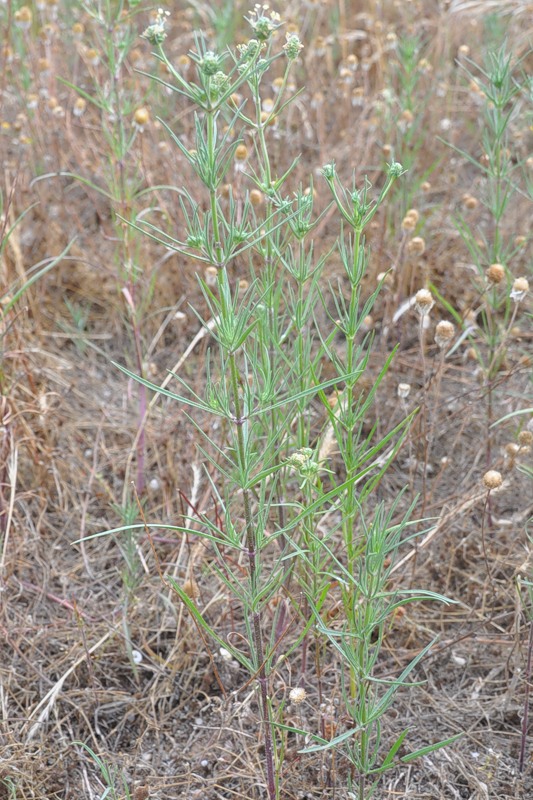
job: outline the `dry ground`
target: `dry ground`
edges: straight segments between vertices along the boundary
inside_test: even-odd
[[[93,29],[85,12],[66,3],[35,8],[32,28],[17,33],[12,17],[2,34],[0,154],[5,165],[3,196],[8,228],[27,211],[3,247],[0,274],[4,308],[16,284],[75,240],[66,256],[2,317],[0,468],[1,587],[0,600],[0,799],[103,798],[100,770],[76,742],[83,741],[125,778],[135,798],[262,798],[265,794],[254,691],[238,667],[219,662],[220,690],[206,646],[185,611],[161,582],[159,571],[196,576],[199,604],[222,631],[228,631],[233,611],[201,545],[166,532],[152,539],[114,536],[74,545],[82,537],[138,518],[130,488],[136,470],[137,390],[110,361],[135,365],[134,328],[122,290],[126,281],[117,248],[117,224],[108,200],[86,183],[52,173],[75,173],[102,187],[109,159],[96,108],[74,116],[75,93],[59,77],[88,88],[107,76],[87,55]],[[520,311],[494,386],[489,420],[486,383],[468,341],[456,350],[438,381],[439,354],[429,338],[427,348],[432,451],[425,479],[405,446],[378,488],[379,499],[392,500],[407,483],[409,497],[424,493],[416,513],[433,519],[431,537],[393,573],[399,585],[418,585],[458,600],[456,606],[416,605],[394,621],[379,662],[383,676],[396,672],[436,635],[439,641],[416,671],[418,686],[402,693],[383,727],[386,741],[410,724],[409,750],[463,731],[457,743],[384,777],[377,798],[531,798],[533,731],[527,731],[525,771],[518,770],[527,677],[529,606],[517,580],[532,579],[527,526],[532,514],[532,479],[512,465],[505,449],[530,418],[514,417],[489,432],[489,422],[531,406],[531,304]],[[386,154],[409,166],[408,178],[377,218],[368,238],[372,253],[366,288],[373,289],[378,275],[401,261],[403,280],[386,284],[373,316],[376,338],[373,369],[398,341],[401,346],[371,411],[383,432],[420,402],[422,383],[416,325],[409,311],[393,327],[391,317],[410,293],[428,279],[463,316],[475,301],[473,260],[453,221],[460,211],[476,237],[491,237],[491,216],[481,202],[465,208],[465,194],[476,198],[483,193],[483,173],[439,138],[457,144],[477,161],[482,157],[480,97],[456,63],[464,45],[475,62],[505,38],[515,60],[526,56],[532,17],[527,3],[499,3],[515,15],[478,14],[480,3],[307,1],[290,3],[286,18],[298,24],[305,46],[295,79],[305,89],[271,138],[279,168],[301,153],[298,177],[314,173],[319,211],[329,200],[317,169],[334,157],[340,174],[379,182]],[[187,351],[200,326],[187,303],[202,307],[192,265],[145,239],[135,257],[142,268],[135,295],[142,348],[151,379],[160,383],[182,355],[181,373],[201,388],[207,336]],[[162,398],[152,408],[146,428],[144,510],[149,521],[177,524],[192,491],[205,513],[216,513],[208,483],[198,485],[196,435],[179,408]],[[133,69],[154,70],[148,44],[138,40],[127,61],[128,90],[153,118],[136,140],[130,157],[141,186],[182,185],[191,178],[155,116],[160,113],[187,138],[191,116],[152,89]],[[289,740],[283,771],[283,799],[347,797],[343,762],[298,753],[302,743]],[[193,26],[210,27],[207,5],[173,5],[167,53],[174,59],[191,48]],[[418,37],[417,81],[410,99],[402,86],[392,38]],[[531,105],[511,121],[510,138],[516,163],[531,154]],[[517,192],[506,219],[508,237],[530,236],[531,202]],[[400,222],[409,206],[419,209],[425,254],[411,255]],[[312,669],[307,676],[308,699],[302,708],[289,708],[288,719],[309,730],[318,724]],[[271,691],[276,704],[300,675],[298,657],[275,675]],[[488,467],[503,470],[505,483],[486,510],[481,477]],[[528,238],[507,266],[515,277],[531,272],[531,242]],[[329,703],[339,698],[338,668],[332,655],[323,678]],[[316,247],[328,248],[337,232],[327,215],[316,236]],[[158,200],[172,220],[177,212],[173,195],[161,188]],[[396,396],[399,381],[414,386],[404,408]],[[242,8],[229,17],[243,36]],[[80,41],[70,29],[75,19],[86,25]],[[416,452],[421,440],[415,424],[409,440]],[[342,273],[339,263],[327,265],[331,280]],[[131,662],[131,645],[143,658],[137,666]],[[3,21],[18,7],[0,6]],[[437,303],[434,320],[448,316]],[[134,23],[141,32],[146,14]]]

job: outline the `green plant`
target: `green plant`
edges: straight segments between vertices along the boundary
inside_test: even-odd
[[[132,225],[203,268],[198,280],[206,313],[194,312],[212,336],[202,390],[175,374],[179,388],[171,392],[120,366],[129,377],[182,405],[201,442],[198,447],[217,508],[214,516],[192,508],[183,525],[160,526],[200,538],[210,549],[210,578],[225,590],[232,608],[232,629],[227,637],[202,613],[184,579],[163,575],[192,617],[207,647],[210,640],[245,669],[248,682],[255,681],[263,739],[267,794],[271,800],[281,797],[285,742],[284,703],[273,703],[272,677],[295,653],[300,653],[300,681],[309,685],[316,679],[318,697],[322,696],[321,674],[328,642],[335,645],[345,677],[342,699],[354,727],[325,744],[325,715],[318,711],[319,748],[333,748],[347,754],[360,799],[370,796],[376,775],[400,763],[395,757],[406,731],[379,762],[381,720],[421,655],[412,661],[378,698],[375,675],[386,621],[402,604],[440,596],[422,591],[393,591],[389,586],[390,564],[401,544],[412,508],[400,512],[401,498],[387,511],[373,500],[377,485],[398,451],[411,418],[379,436],[376,424],[364,425],[393,353],[368,381],[373,338],[363,326],[380,290],[364,295],[362,286],[368,260],[364,231],[404,171],[398,163],[389,164],[380,189],[374,191],[369,181],[346,189],[331,162],[322,171],[340,222],[332,253],[316,258],[312,233],[321,216],[313,213],[313,184],[291,186],[297,164],[274,164],[268,135],[291,100],[288,77],[303,45],[295,33],[287,34],[283,49],[273,50],[280,17],[257,5],[249,18],[254,38],[225,54],[211,50],[203,36],[197,35],[190,57],[196,68],[196,80],[187,80],[168,58],[162,46],[166,35],[163,11],[145,33],[171,78],[156,78],[196,110],[193,148],[166,126],[179,152],[196,176],[197,187],[180,189],[181,228],[177,234],[155,224],[145,212]],[[341,587],[342,638],[326,623],[332,584]],[[277,96],[265,111],[261,89],[265,74],[280,71]],[[327,264],[336,255],[344,273],[337,284],[327,279]],[[145,524],[131,523],[98,535],[139,530]],[[235,276],[234,269],[245,259],[247,278]],[[314,653],[314,675],[308,659]],[[292,620],[284,612],[288,600]]]
[[[95,140],[88,146],[105,151],[105,169],[97,176],[80,174],[65,170],[40,175],[39,181],[54,178],[73,178],[92,192],[100,195],[108,205],[112,220],[115,246],[112,256],[116,266],[116,275],[126,310],[125,325],[130,331],[132,347],[131,359],[140,374],[145,372],[145,348],[141,333],[141,324],[150,300],[150,287],[143,278],[142,240],[133,224],[139,210],[139,201],[145,189],[142,162],[142,138],[144,130],[150,123],[150,111],[145,105],[146,97],[139,98],[139,79],[132,71],[128,60],[137,35],[136,19],[143,9],[140,2],[126,3],[122,0],[105,0],[82,8],[92,24],[83,34],[86,43],[73,42],[80,58],[86,63],[87,75],[83,87],[63,77],[58,79],[78,96],[74,104],[74,116],[80,116],[91,113],[98,119]],[[145,487],[145,435],[144,426],[147,404],[145,386],[138,385],[138,434],[136,438],[136,490],[141,494]],[[126,477],[122,504],[129,502],[130,482]],[[71,306],[74,319],[76,313]]]
[[[72,744],[82,747],[89,755],[94,764],[99,768],[105,788],[103,792],[99,797],[99,800],[106,800],[108,797],[111,800],[131,800],[132,796],[125,776],[115,768],[110,766],[106,760],[98,755],[86,744],[80,741],[76,741]]]
[[[503,44],[497,51],[489,51],[483,68],[465,57],[464,69],[482,105],[481,151],[473,154],[453,146],[482,177],[480,198],[473,198],[472,206],[480,200],[490,220],[489,228],[472,224],[466,212],[457,214],[456,223],[477,271],[475,304],[461,313],[453,309],[439,294],[439,298],[453,315],[470,341],[483,374],[487,414],[486,461],[489,466],[492,458],[492,433],[494,397],[511,338],[511,331],[516,323],[521,306],[529,291],[529,282],[525,276],[513,276],[514,262],[518,262],[528,241],[517,226],[515,203],[520,199],[533,199],[528,183],[523,159],[513,153],[513,126],[518,116],[524,113],[531,117],[530,81],[521,74],[521,63],[514,63],[512,55]]]

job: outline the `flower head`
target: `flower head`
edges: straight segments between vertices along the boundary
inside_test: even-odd
[[[256,4],[250,13],[250,17],[245,17],[253,29],[254,35],[259,41],[264,41],[268,40],[273,32],[282,25],[280,16],[277,12],[271,11],[268,13],[269,6],[266,4],[262,5]]]
[[[170,16],[170,12],[166,11],[159,7],[155,21],[155,22],[146,29],[141,36],[147,40],[153,45],[161,45],[167,35],[165,29],[166,18]]]
[[[295,60],[304,46],[301,42],[299,36],[294,33],[286,33],[286,44],[282,47],[288,59],[291,61]]]

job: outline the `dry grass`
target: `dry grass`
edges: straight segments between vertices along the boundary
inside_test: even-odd
[[[102,189],[109,164],[99,111],[89,104],[83,116],[74,116],[75,92],[57,78],[91,88],[107,76],[88,54],[93,29],[87,15],[65,3],[36,10],[29,30],[16,29],[11,2],[0,11],[6,21],[0,57],[0,155],[5,166],[3,191],[6,231],[26,212],[1,251],[0,284],[6,309],[15,285],[71,244],[68,254],[1,317],[0,406],[0,629],[0,799],[102,798],[104,785],[92,759],[74,742],[83,741],[123,774],[134,798],[262,798],[265,794],[254,691],[239,667],[214,655],[159,576],[167,572],[187,581],[203,612],[225,632],[232,630],[234,610],[200,543],[166,531],[126,543],[119,536],[72,544],[102,529],[117,527],[134,502],[129,485],[137,476],[138,392],[110,362],[125,362],[135,371],[135,323],[139,325],[147,375],[160,384],[173,366],[200,388],[208,342],[188,304],[205,313],[191,264],[143,238],[135,257],[143,270],[135,287],[136,317],[133,321],[122,291],[126,282],[115,244],[121,228],[106,196],[72,177],[75,172]],[[468,45],[471,60],[483,61],[482,40],[505,34],[516,59],[527,55],[524,31],[531,22],[531,3],[503,3],[516,16],[482,21],[478,3],[382,2],[349,3],[293,1],[286,16],[298,26],[305,45],[298,78],[304,89],[271,139],[278,170],[302,153],[297,179],[334,158],[340,174],[377,181],[390,154],[409,168],[408,180],[374,222],[368,240],[372,253],[366,291],[392,266],[370,325],[377,331],[373,371],[398,341],[399,351],[370,412],[382,432],[427,398],[428,414],[414,423],[407,442],[378,488],[379,499],[392,500],[408,481],[410,498],[422,492],[418,514],[432,519],[428,535],[396,565],[395,580],[404,585],[419,584],[460,601],[453,607],[418,605],[398,616],[386,639],[380,667],[383,677],[402,668],[436,634],[440,640],[416,672],[422,686],[402,696],[383,733],[387,741],[411,723],[410,750],[464,730],[459,743],[384,777],[377,798],[528,798],[533,789],[530,761],[533,737],[528,733],[526,770],[518,772],[526,680],[528,612],[518,581],[532,578],[527,526],[532,514],[531,479],[515,466],[532,464],[526,446],[514,458],[505,449],[531,417],[515,416],[490,431],[491,447],[487,447],[488,423],[532,406],[530,304],[522,306],[498,371],[491,378],[491,410],[476,351],[465,340],[440,370],[439,352],[427,335],[425,367],[421,364],[417,322],[410,310],[392,319],[414,290],[430,282],[463,319],[479,301],[470,255],[453,222],[460,209],[477,237],[490,236],[490,215],[480,202],[469,208],[464,196],[480,197],[484,175],[440,140],[444,138],[480,160],[479,96],[456,64],[460,45]],[[161,397],[152,402],[146,424],[144,510],[148,521],[175,524],[190,507],[214,516],[219,512],[209,484],[199,469],[196,434],[177,407]],[[134,71],[156,69],[146,44],[137,41],[127,63],[127,92],[150,110],[151,121],[135,141],[130,160],[141,187],[185,185],[192,178],[155,117],[159,113],[187,142],[193,121],[185,108],[150,89],[150,81]],[[301,742],[288,740],[283,771],[283,800],[347,797],[344,764],[320,755],[300,756]],[[174,59],[191,47],[193,26],[212,24],[207,5],[173,8],[167,52]],[[420,37],[423,59],[414,97],[402,96],[393,38]],[[531,154],[531,108],[525,106],[510,124],[514,160]],[[518,192],[505,219],[512,236],[530,236],[531,202]],[[299,676],[298,653],[273,676],[272,701],[280,703]],[[302,728],[316,728],[319,699],[310,691],[304,707],[288,706],[286,720]],[[332,718],[341,689],[333,653],[322,677]],[[505,481],[486,509],[481,477],[487,468],[500,469]],[[531,274],[531,238],[506,265],[514,276]],[[180,220],[175,194],[161,187],[156,194],[162,218]],[[327,213],[316,235],[316,248],[328,249],[335,234]],[[421,215],[414,232],[401,230],[403,215],[414,205]],[[316,179],[318,212],[329,202],[325,186]],[[396,397],[400,381],[413,385],[405,406]],[[86,26],[80,40],[68,29],[73,18]],[[426,240],[423,254],[408,246],[414,234]],[[342,267],[331,262],[328,278],[338,280]],[[450,316],[438,302],[433,320]],[[131,662],[131,647],[143,656],[138,666]],[[422,453],[430,429],[431,453]],[[317,431],[324,412],[316,405]],[[330,596],[332,619],[338,598]],[[361,65],[352,76],[353,55]]]

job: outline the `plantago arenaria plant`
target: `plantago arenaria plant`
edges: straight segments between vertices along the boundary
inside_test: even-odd
[[[457,225],[478,273],[476,306],[463,311],[463,318],[449,307],[449,310],[469,333],[478,363],[483,371],[487,413],[486,462],[491,463],[494,394],[499,372],[503,369],[512,331],[521,312],[520,304],[527,298],[529,287],[527,277],[515,276],[524,241],[519,220],[510,213],[514,196],[519,193],[532,199],[531,186],[523,157],[513,151],[514,140],[513,131],[523,113],[531,119],[531,98],[530,81],[526,78],[521,63],[515,63],[512,55],[503,45],[497,52],[488,52],[485,67],[476,64],[466,56],[462,58],[461,65],[469,79],[471,89],[478,93],[482,107],[482,126],[478,154],[468,153],[453,146],[480,174],[480,200],[491,223],[474,228],[466,214],[457,216]]]
[[[310,736],[322,749],[337,750],[347,757],[346,782],[356,787],[359,799],[370,797],[378,776],[399,763],[398,751],[408,731],[386,748],[381,741],[382,718],[427,648],[381,691],[378,667],[386,620],[404,603],[437,598],[437,594],[389,589],[390,568],[407,529],[412,508],[401,514],[398,500],[389,510],[373,501],[373,493],[402,443],[410,418],[378,435],[376,422],[368,422],[376,392],[392,361],[392,353],[369,378],[373,338],[367,324],[380,287],[365,297],[363,284],[369,257],[364,234],[404,170],[393,161],[376,191],[366,178],[361,185],[344,186],[332,161],[321,168],[338,222],[336,241],[330,254],[316,257],[313,231],[322,218],[314,212],[314,183],[293,185],[295,165],[273,157],[272,139],[291,97],[288,78],[304,46],[292,29],[279,43],[281,19],[266,6],[256,6],[248,17],[253,37],[226,52],[213,51],[205,36],[197,34],[189,57],[195,76],[188,75],[167,56],[164,12],[143,32],[165,70],[165,78],[155,77],[189,110],[194,110],[194,140],[186,142],[164,122],[178,155],[196,177],[194,185],[179,188],[181,218],[177,230],[161,227],[144,211],[131,226],[200,267],[197,277],[204,309],[194,311],[211,336],[201,391],[176,373],[177,389],[169,391],[122,367],[126,374],[180,404],[202,441],[198,447],[216,507],[214,515],[194,510],[172,530],[195,535],[208,546],[211,576],[230,598],[232,623],[227,636],[202,610],[187,587],[197,576],[161,575],[187,608],[208,649],[212,641],[224,658],[239,663],[255,686],[262,731],[266,794],[272,800],[282,796],[286,735],[295,730],[283,722],[283,704],[277,706],[273,693],[273,676],[298,654],[298,684],[288,697],[297,706],[313,692],[320,700],[326,693],[323,675],[331,657],[326,644],[333,644],[342,666],[344,711],[352,728],[335,737],[329,704],[318,705]],[[340,634],[329,625],[333,586],[340,592]],[[333,255],[342,265],[342,280],[328,280],[326,266]],[[424,317],[434,301],[425,289],[416,298]],[[277,92],[272,97],[263,78],[270,72],[278,72]],[[135,530],[139,525],[123,525],[119,530]],[[245,263],[246,278],[237,271]]]

